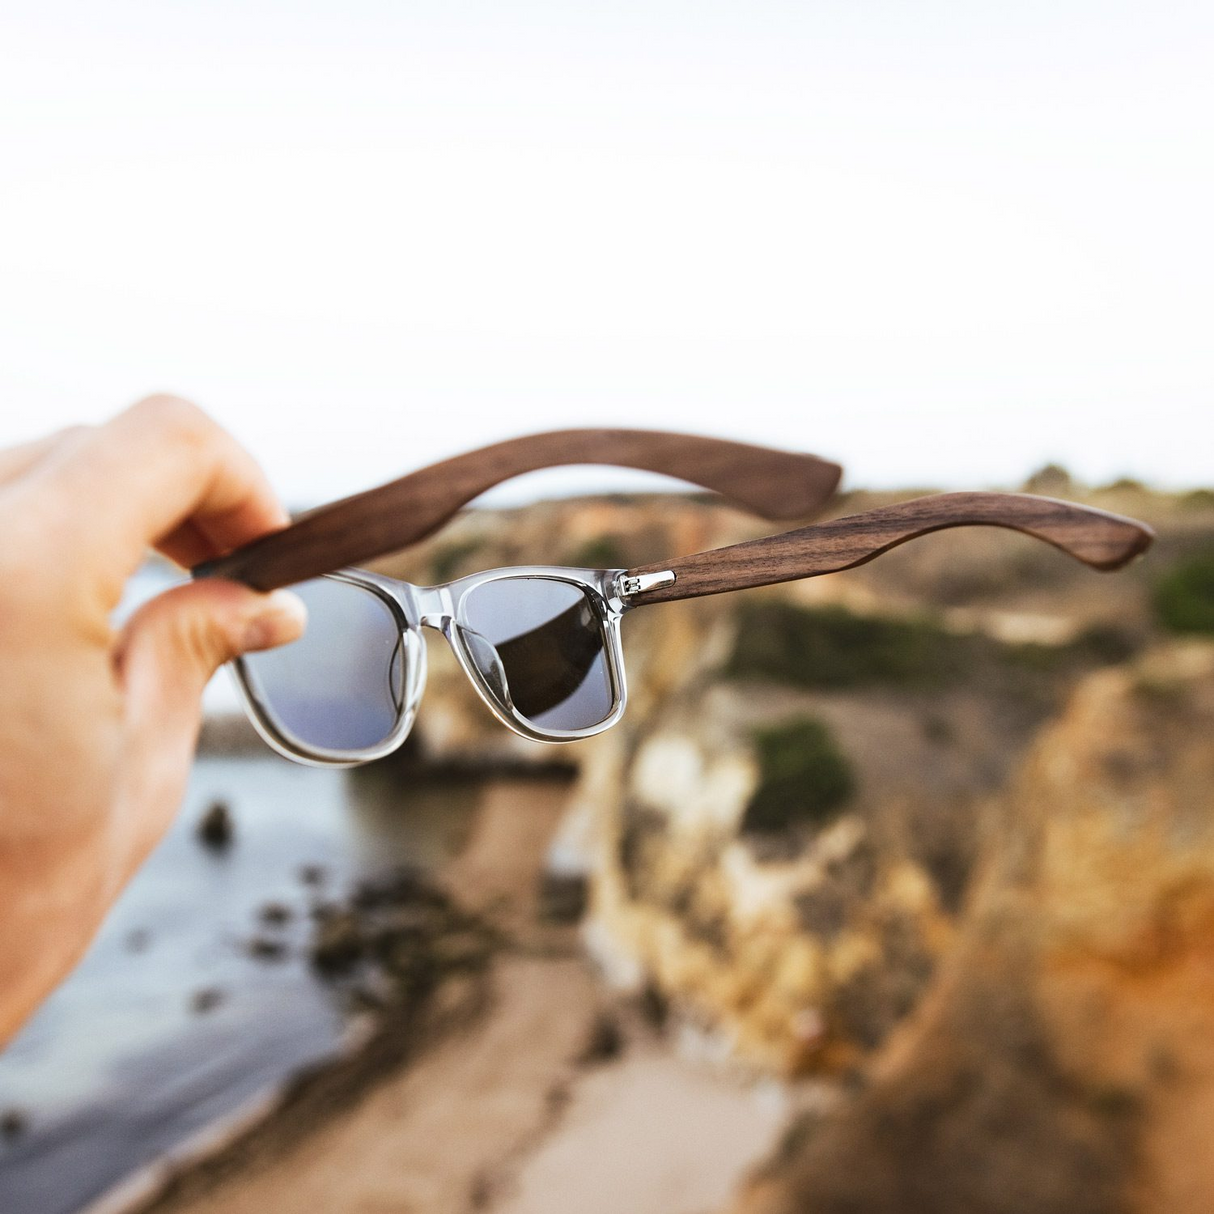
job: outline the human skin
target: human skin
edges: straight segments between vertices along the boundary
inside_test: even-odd
[[[252,457],[199,409],[175,397],[148,397],[104,425],[72,429],[0,454],[0,1045],[7,1041],[79,959],[113,902],[169,825],[181,799],[200,725],[202,688],[220,664],[242,653],[295,640],[304,627],[304,607],[289,591],[265,595],[219,579],[176,587],[148,603],[119,630],[110,621],[126,583],[152,547],[186,568],[286,524],[287,516]]]

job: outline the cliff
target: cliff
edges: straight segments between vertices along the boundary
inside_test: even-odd
[[[624,722],[600,738],[558,749],[519,740],[488,716],[441,645],[431,645],[431,682],[404,765],[569,764],[578,772],[571,809],[551,848],[549,869],[563,882],[586,882],[585,944],[612,982],[752,1070],[828,1081],[834,1098],[799,1120],[742,1202],[746,1214],[816,1211],[1210,1209],[1214,1184],[1203,1146],[1214,1125],[1207,1061],[1214,906],[1214,734],[1214,578],[1214,499],[1161,497],[1126,483],[1086,499],[1152,521],[1161,537],[1147,560],[1119,575],[1097,575],[1022,537],[976,529],[929,536],[860,569],[777,589],[636,610],[623,621],[631,700]],[[422,583],[508,564],[633,565],[762,534],[764,526],[716,504],[676,497],[546,503],[515,512],[471,511],[432,542],[385,567]],[[889,499],[853,494],[838,514]]]
[[[1075,692],[1065,713],[1038,740],[1003,800],[1003,821],[956,941],[916,1013],[875,1062],[862,1091],[829,1117],[803,1120],[741,1204],[746,1213],[892,1211],[1208,1211],[1214,1198],[1214,1044],[1214,645],[1165,646],[1129,667],[1093,675]]]

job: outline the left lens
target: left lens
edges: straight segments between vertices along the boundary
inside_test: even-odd
[[[264,722],[296,748],[338,758],[353,758],[381,744],[393,733],[402,715],[409,675],[401,630],[388,603],[371,589],[328,576],[292,587],[308,608],[308,620],[303,637],[280,648],[249,654],[237,660],[237,673],[262,715]]]
[[[464,596],[459,624],[466,653],[499,699],[503,690],[518,713],[539,729],[565,732],[592,729],[610,716],[616,700],[603,621],[587,591],[574,584],[550,578],[517,577],[481,583]]]

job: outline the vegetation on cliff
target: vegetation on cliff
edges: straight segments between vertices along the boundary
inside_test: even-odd
[[[1214,548],[1176,563],[1159,579],[1155,587],[1154,602],[1162,626],[1174,633],[1214,634]]]
[[[759,782],[742,815],[741,831],[761,833],[794,829],[801,824],[821,827],[833,819],[855,791],[855,776],[849,763],[827,726],[819,720],[803,717],[754,732],[753,738],[759,764]]]
[[[738,606],[738,637],[724,670],[733,679],[755,678],[813,688],[843,688],[879,684],[942,682],[960,671],[965,638],[955,637],[927,616],[892,618],[859,614],[838,603],[807,608],[778,598],[744,601]]]

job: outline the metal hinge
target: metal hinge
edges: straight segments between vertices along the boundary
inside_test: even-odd
[[[618,593],[620,597],[625,598],[673,585],[676,580],[676,574],[671,570],[635,575],[622,574],[618,581]]]

